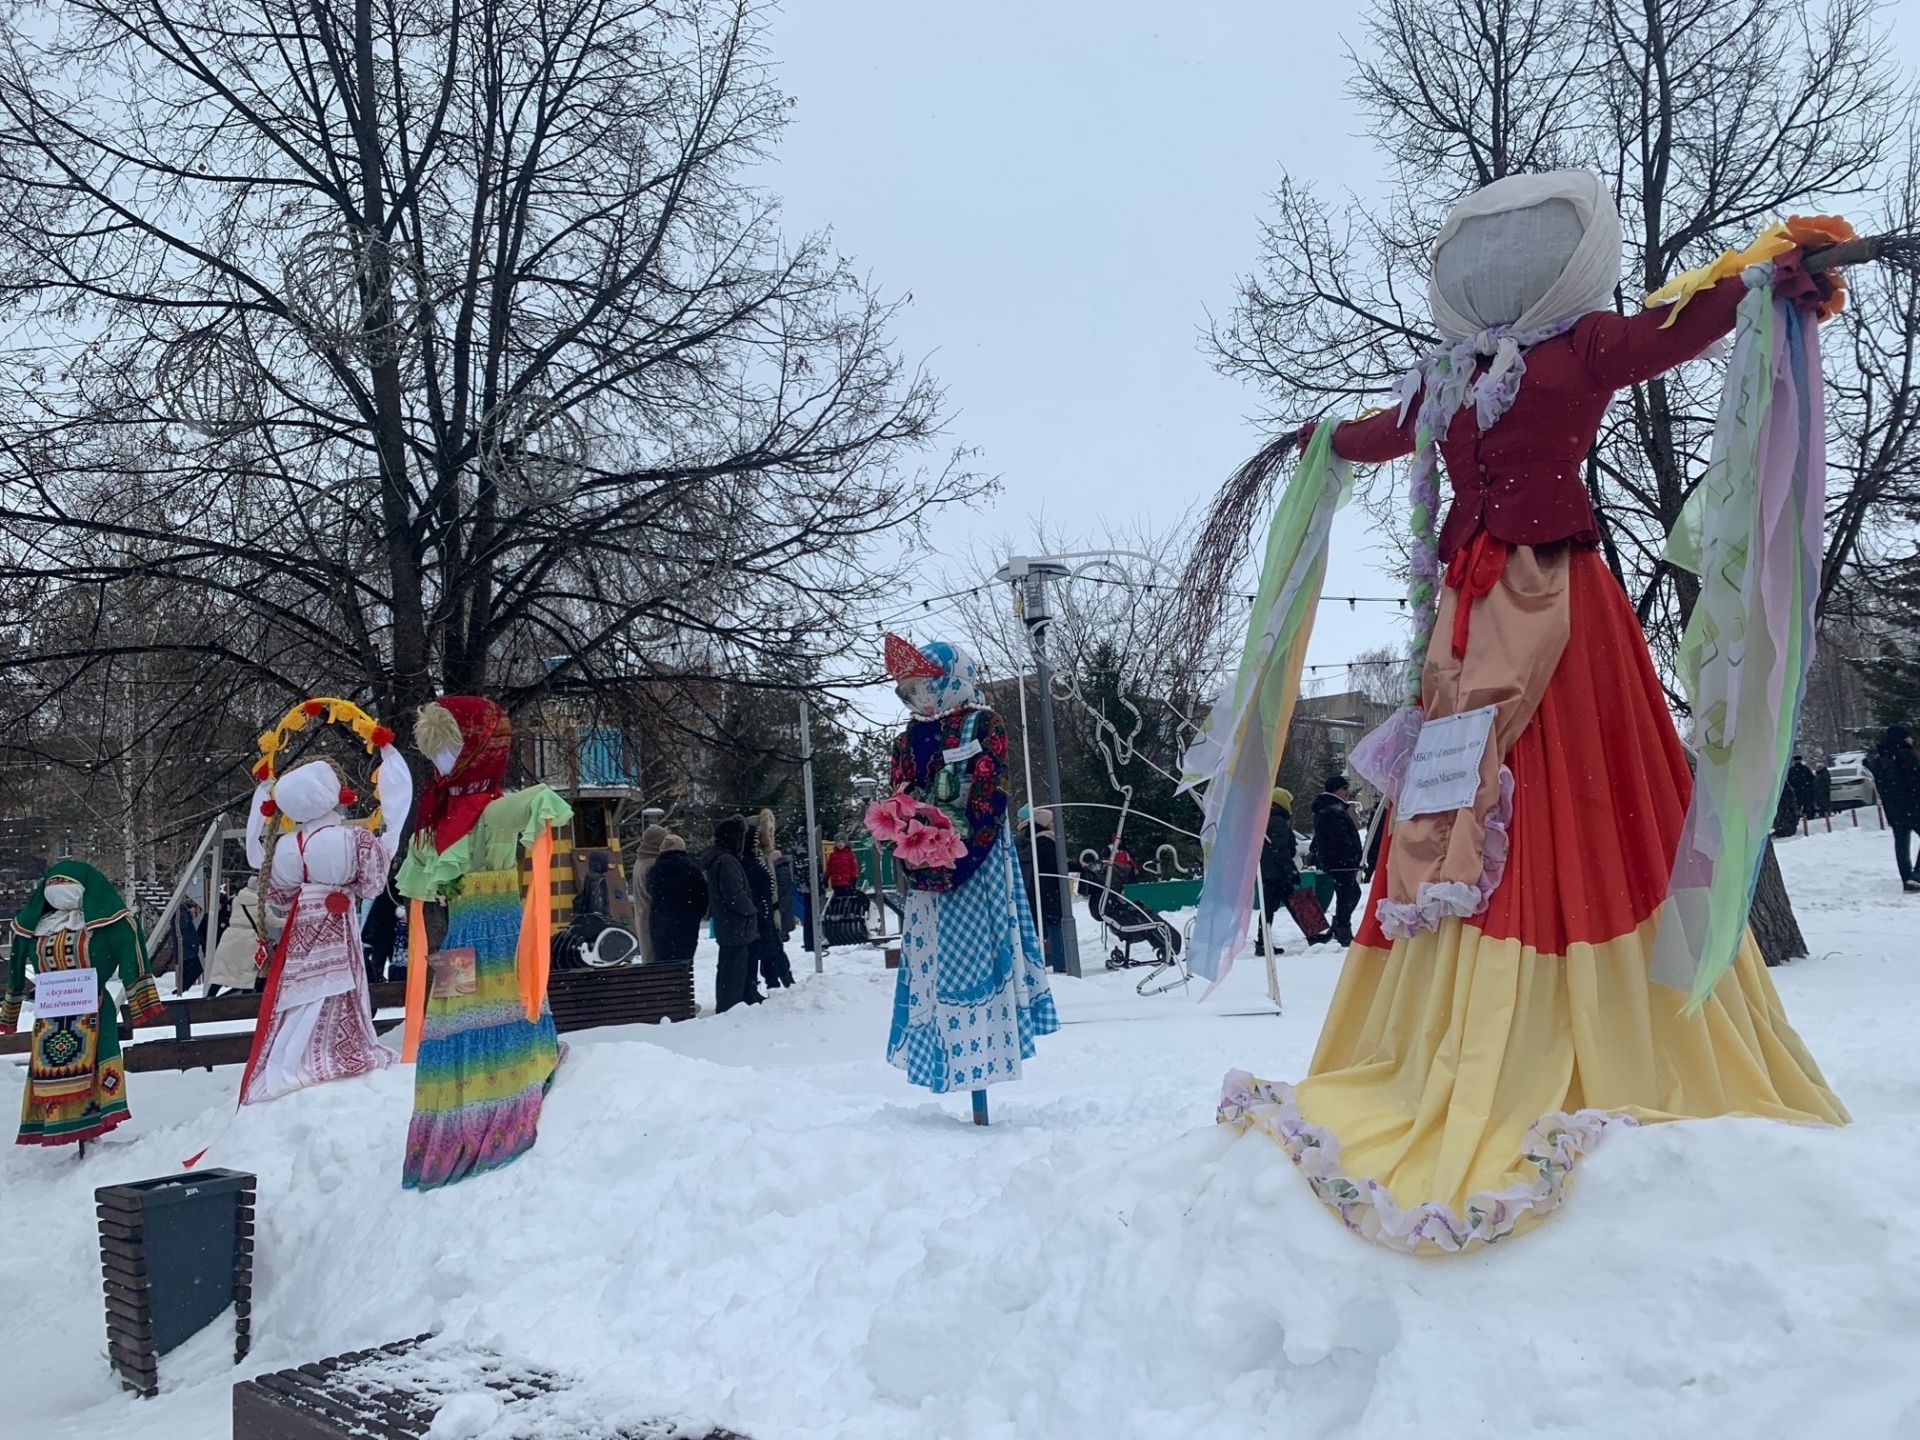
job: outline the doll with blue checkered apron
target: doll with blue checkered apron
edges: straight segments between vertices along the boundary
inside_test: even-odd
[[[896,795],[938,808],[966,847],[949,865],[911,865],[904,841],[894,852],[907,880],[900,967],[887,1051],[889,1062],[905,1070],[911,1081],[936,1093],[972,1091],[976,1122],[985,1123],[985,1087],[1019,1078],[1038,1038],[1059,1028],[1044,959],[1019,876],[1005,784],[1008,738],[1004,722],[987,705],[973,658],[945,641],[918,647],[890,634],[886,662],[912,717],[893,747],[891,778]]]

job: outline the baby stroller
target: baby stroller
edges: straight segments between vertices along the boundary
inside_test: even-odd
[[[1136,988],[1141,995],[1155,994],[1190,982],[1183,958],[1183,935],[1156,910],[1124,895],[1124,876],[1112,861],[1088,864],[1089,856],[1083,858],[1083,880],[1088,892],[1090,912],[1114,943],[1105,966],[1110,970],[1149,967],[1149,973]],[[1134,946],[1145,945],[1151,953],[1149,958],[1135,958]]]
[[[873,942],[869,927],[870,900],[866,893],[857,889],[847,889],[831,892],[821,923],[821,933],[829,946],[843,947],[867,946]]]

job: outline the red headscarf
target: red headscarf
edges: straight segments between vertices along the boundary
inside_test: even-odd
[[[441,697],[433,703],[451,715],[460,729],[461,746],[458,759],[448,774],[435,773],[419,803],[417,829],[430,837],[436,851],[445,851],[471,831],[488,804],[502,794],[511,754],[511,723],[505,710],[493,700],[472,696]]]

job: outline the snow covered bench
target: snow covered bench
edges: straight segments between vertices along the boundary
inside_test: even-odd
[[[421,1336],[375,1349],[349,1353],[234,1385],[232,1440],[425,1440],[464,1440],[508,1434],[550,1440],[746,1440],[733,1432],[664,1419],[622,1419],[617,1408],[569,1378],[475,1348],[431,1344],[431,1336]]]

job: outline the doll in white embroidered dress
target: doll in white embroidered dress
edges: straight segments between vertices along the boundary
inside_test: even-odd
[[[275,842],[270,863],[268,902],[288,917],[270,965],[253,1047],[242,1083],[241,1104],[272,1099],[316,1083],[371,1073],[394,1062],[395,1054],[378,1043],[373,1027],[355,903],[377,896],[385,886],[412,796],[405,761],[389,746],[382,751],[381,779],[386,822],[378,832],[347,821],[343,808],[354,798],[330,763],[314,760],[263,786],[248,827],[248,858],[257,867],[267,859],[261,833],[263,821],[277,812],[294,825]]]

